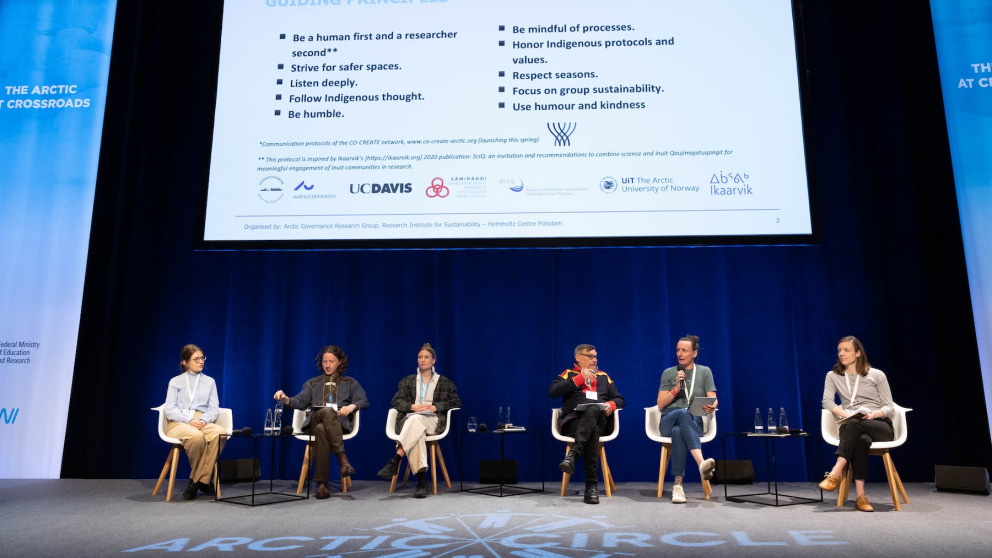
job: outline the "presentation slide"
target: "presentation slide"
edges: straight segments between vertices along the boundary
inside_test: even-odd
[[[590,0],[255,0],[225,3],[203,237],[204,242],[324,241],[337,246],[373,241],[443,246],[452,241],[479,241],[480,246],[493,246],[492,239],[534,239],[536,245],[554,245],[552,239],[664,241],[665,237],[802,236],[812,234],[793,11],[791,0],[629,0],[621,3]]]

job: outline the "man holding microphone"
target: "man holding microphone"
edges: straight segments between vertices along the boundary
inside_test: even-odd
[[[555,378],[548,391],[550,397],[562,397],[562,408],[558,424],[559,431],[564,435],[574,438],[575,442],[558,468],[570,475],[574,473],[576,462],[583,456],[586,485],[583,501],[588,504],[598,504],[597,474],[600,436],[613,430],[613,412],[624,407],[624,401],[615,384],[606,373],[598,369],[598,355],[594,346],[590,344],[580,344],[575,348],[573,368],[564,371]]]

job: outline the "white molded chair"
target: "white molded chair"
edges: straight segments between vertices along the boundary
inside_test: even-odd
[[[599,440],[600,444],[600,450],[599,454],[600,466],[603,475],[605,490],[607,497],[612,497],[612,492],[615,491],[615,483],[606,458],[604,443],[614,440],[618,436],[620,428],[619,413],[622,409],[616,409],[613,414],[614,416],[614,427],[612,432],[605,436],[600,436]],[[567,455],[575,441],[573,437],[566,436],[560,433],[558,426],[558,422],[561,412],[561,408],[552,408],[551,431],[554,438],[558,440],[566,443],[566,448],[565,455]],[[565,496],[567,488],[571,475],[563,472],[560,495]]]
[[[655,405],[645,408],[645,431],[649,439],[662,443],[659,473],[657,488],[657,497],[662,498],[665,475],[670,457],[672,441],[670,437],[661,436],[660,429],[661,410]],[[700,439],[701,444],[711,441],[716,437],[717,429],[716,413],[711,413],[703,417],[703,434]],[[712,492],[710,481],[702,480],[702,485],[705,499],[709,499]]]
[[[446,437],[451,429],[453,412],[460,409],[455,407],[448,410],[445,428],[441,433],[426,436],[427,447],[430,453],[429,464],[433,486],[433,493],[437,495],[437,463],[439,462],[445,482],[448,488],[452,487],[438,441]],[[396,433],[396,425],[398,413],[395,409],[389,409],[385,429],[387,437],[391,440],[398,442],[400,437]],[[401,487],[405,487],[411,473],[408,459]],[[399,473],[392,478],[389,492],[394,493]]]
[[[895,511],[901,511],[899,495],[904,503],[910,503],[908,496],[891,457],[889,450],[901,446],[906,442],[907,436],[906,413],[913,409],[893,404],[894,413],[890,418],[893,424],[894,440],[873,442],[869,450],[869,455],[882,455],[885,470]],[[821,413],[821,431],[824,441],[834,446],[839,446],[839,426],[836,422],[836,418],[831,411],[823,409]],[[838,495],[837,506],[842,506],[849,493],[852,480],[852,472],[849,465],[838,487]]]
[[[157,495],[167,472],[169,473],[169,478],[166,501],[171,501],[175,478],[180,452],[183,448],[181,440],[166,435],[169,421],[164,411],[165,403],[157,407],[151,408],[152,411],[157,411],[159,415],[158,426],[158,433],[161,439],[172,446],[169,451],[164,465],[153,491],[153,495]],[[219,413],[215,424],[224,428],[229,436],[233,430],[233,417],[231,409],[225,408],[219,408]],[[219,497],[220,488],[216,462],[214,472],[214,487]]]
[[[306,412],[298,409],[294,409],[293,420],[293,436],[297,439],[307,443],[306,447],[298,483],[297,494],[301,494],[307,478],[311,462],[311,448],[314,437],[313,436],[302,432],[302,427],[306,417]],[[352,414],[352,431],[342,436],[342,441],[346,441],[355,437],[359,431],[360,421],[360,410],[356,409]],[[341,482],[342,492],[346,493],[348,487],[352,484],[350,476],[346,477],[341,476]]]

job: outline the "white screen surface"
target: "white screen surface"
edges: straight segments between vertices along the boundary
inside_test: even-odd
[[[408,1],[260,0],[225,4],[216,107],[203,240],[220,241],[428,242],[503,239],[608,239],[812,234],[791,1],[787,0],[560,1],[484,0]]]

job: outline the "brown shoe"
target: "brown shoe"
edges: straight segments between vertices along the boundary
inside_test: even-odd
[[[316,493],[316,499],[326,499],[330,497],[330,491],[327,482],[318,482],[318,487]]]
[[[827,473],[824,479],[820,482],[818,486],[823,490],[828,491],[834,491],[837,487],[839,483],[839,479],[835,475],[831,473]]]
[[[873,508],[870,504],[866,497],[867,496],[859,496],[856,502],[856,506],[859,511],[869,512],[873,512]]]
[[[341,452],[342,453],[336,454],[339,464],[342,477],[349,477],[355,473],[355,469],[351,466],[345,453]]]

